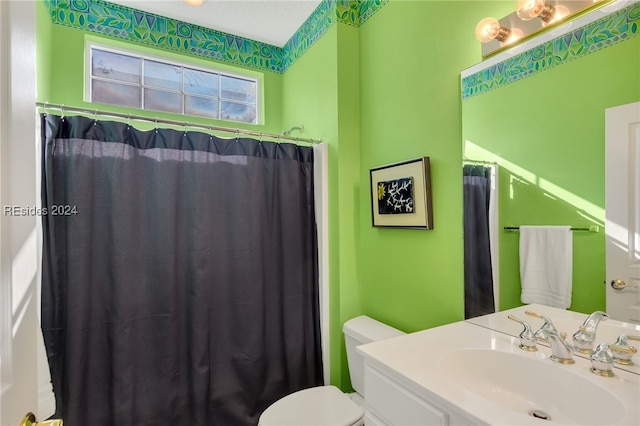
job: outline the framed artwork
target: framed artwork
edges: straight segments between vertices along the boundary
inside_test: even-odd
[[[433,218],[431,192],[430,167],[430,160],[428,156],[374,168],[370,170],[372,226],[377,227],[390,227],[416,229],[433,229]]]

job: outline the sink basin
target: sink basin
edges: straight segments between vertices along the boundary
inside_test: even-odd
[[[445,354],[442,363],[443,370],[451,379],[468,391],[507,409],[541,418],[546,417],[552,423],[587,425],[609,425],[620,421],[625,415],[625,409],[622,403],[608,390],[581,376],[571,372],[571,368],[581,368],[576,365],[569,366],[556,364],[548,359],[536,357],[536,354],[523,355],[486,349],[463,349]]]

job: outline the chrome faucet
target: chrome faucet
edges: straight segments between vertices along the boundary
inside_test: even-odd
[[[512,315],[508,315],[508,319],[520,323],[524,327],[523,331],[519,334],[520,342],[519,347],[526,351],[537,351],[537,348],[535,336],[530,326],[527,322],[523,321]]]
[[[622,347],[630,351],[620,351],[615,348],[611,349],[612,354],[613,362],[623,365],[634,365],[632,358],[637,351],[635,347],[630,345],[628,342],[630,340],[640,341],[640,336],[627,335],[623,334],[618,337],[615,343],[616,347]]]
[[[632,346],[626,347],[604,343],[599,345],[598,345],[591,355],[590,358],[592,366],[591,369],[592,372],[601,376],[610,377],[614,376],[613,369],[613,359],[611,355],[609,355],[609,350],[628,353],[636,353],[636,348]]]
[[[567,334],[563,332],[558,334],[557,332],[555,333],[551,332],[549,335],[549,340],[551,347],[552,354],[550,359],[556,362],[563,364],[572,364],[576,362],[573,358],[573,349],[571,345],[566,341]]]
[[[559,333],[549,318],[543,315],[530,311],[524,311],[527,315],[544,319],[544,325],[534,334],[537,338],[544,340],[541,336],[545,335],[551,347],[552,354],[549,358],[556,362],[564,364],[571,364],[575,363],[573,356],[573,348],[566,340],[566,332]]]
[[[593,351],[597,328],[601,320],[606,320],[609,316],[604,312],[600,311],[596,311],[587,317],[583,324],[579,326],[579,330],[573,334],[572,338],[575,350],[582,353],[589,354]]]
[[[534,317],[543,319],[544,322],[542,326],[536,331],[534,335],[536,339],[541,340],[545,342],[549,342],[549,334],[552,333],[558,334],[557,330],[549,318],[541,314],[530,311],[525,311],[526,315]]]

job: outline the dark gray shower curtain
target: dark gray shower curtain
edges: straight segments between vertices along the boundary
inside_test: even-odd
[[[489,223],[490,173],[487,167],[475,165],[465,165],[463,169],[464,217],[464,271],[465,319],[471,318],[495,312],[490,245]]]
[[[285,394],[322,383],[315,224],[313,194],[313,152],[311,148],[243,139],[227,140],[200,133],[158,129],[143,133],[125,124],[83,118],[42,115],[43,160],[42,201],[49,214],[43,217],[42,326],[57,404],[57,415],[64,418],[65,426],[254,425],[263,409]]]

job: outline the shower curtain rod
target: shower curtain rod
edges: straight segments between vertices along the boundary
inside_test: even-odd
[[[63,116],[65,112],[84,114],[89,114],[94,116],[99,115],[105,117],[110,117],[147,122],[157,124],[164,124],[202,129],[212,132],[214,131],[263,137],[275,139],[278,141],[284,140],[314,144],[322,143],[322,140],[318,140],[307,138],[295,137],[287,135],[259,132],[233,128],[209,125],[167,119],[153,118],[137,115],[105,111],[94,109],[67,106],[63,104],[53,104],[45,102],[36,102],[36,107],[42,108],[46,114],[49,109],[59,110]]]

